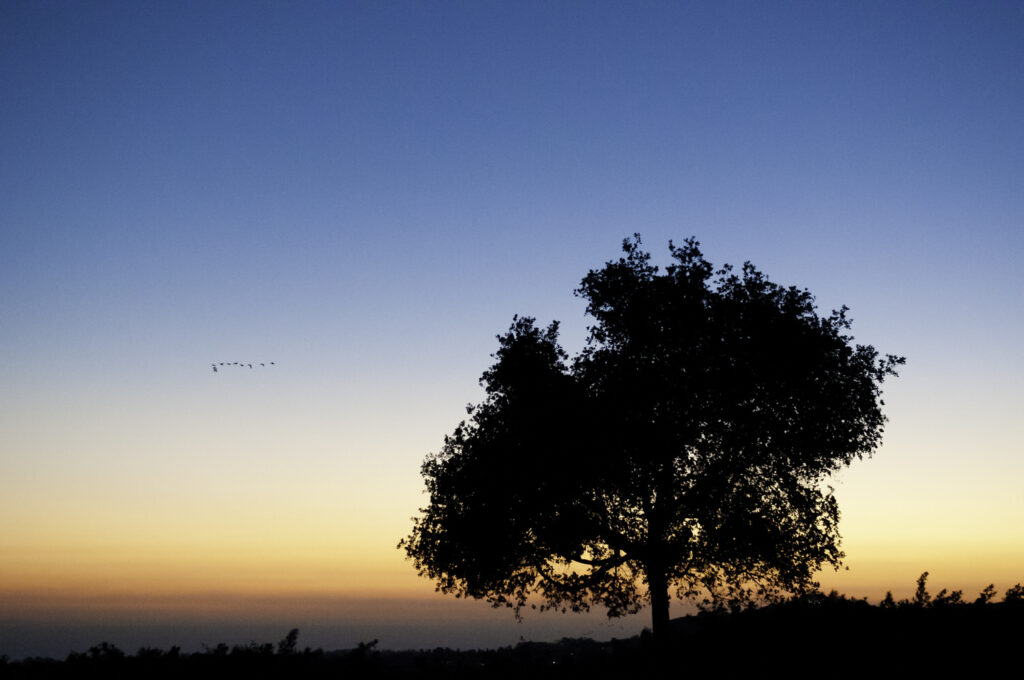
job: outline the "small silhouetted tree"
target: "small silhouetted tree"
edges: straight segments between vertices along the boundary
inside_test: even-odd
[[[994,584],[990,584],[980,592],[978,597],[975,599],[974,603],[978,605],[985,605],[991,602],[994,598],[996,594],[996,590]]]
[[[277,647],[277,653],[280,655],[287,655],[294,654],[296,650],[299,632],[298,628],[292,628],[283,639],[278,642]]]
[[[963,603],[963,590],[948,591],[947,589],[943,588],[934,598],[931,604],[932,607],[944,607],[958,605]]]
[[[926,582],[930,572],[925,571],[919,576],[912,604],[919,607],[923,607],[928,606],[931,600],[931,597],[927,590]]]
[[[674,262],[662,272],[641,249],[639,237],[623,242],[624,257],[586,275],[577,291],[594,320],[585,350],[571,360],[558,343],[558,323],[540,329],[530,317],[517,317],[499,342],[494,364],[481,376],[486,396],[421,468],[431,500],[399,546],[441,591],[519,610],[536,594],[542,606],[580,611],[598,602],[613,616],[633,612],[650,602],[656,638],[668,628],[670,594],[736,603],[810,589],[815,570],[840,563],[837,503],[825,482],[831,473],[876,450],[884,427],[880,383],[904,360],[852,342],[846,308],[819,317],[809,291],[775,284],[747,262],[739,273],[727,266],[715,272],[693,239],[669,248]]]

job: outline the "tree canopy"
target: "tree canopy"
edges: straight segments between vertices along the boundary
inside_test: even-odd
[[[808,290],[774,284],[751,264],[714,270],[693,238],[669,247],[672,263],[662,270],[652,264],[637,235],[623,242],[624,256],[586,274],[577,290],[593,320],[585,348],[571,359],[559,344],[557,321],[542,329],[529,317],[514,317],[508,332],[499,336],[495,362],[481,377],[486,396],[421,467],[430,501],[400,544],[421,574],[435,580],[440,591],[519,609],[529,603],[579,611],[600,603],[613,616],[634,612],[650,602],[656,636],[668,625],[670,595],[735,603],[813,588],[813,574],[824,565],[840,565],[839,509],[827,480],[831,473],[876,450],[883,432],[881,384],[905,360],[853,342],[846,307],[821,317]]]

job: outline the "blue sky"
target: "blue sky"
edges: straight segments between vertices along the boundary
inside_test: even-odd
[[[824,310],[848,304],[858,340],[909,358],[902,377],[888,386],[889,438],[873,460],[855,465],[838,479],[851,575],[843,587],[874,596],[881,581],[909,588],[921,570],[965,587],[1010,576],[1022,562],[1021,446],[1024,210],[1024,6],[1010,2],[554,3],[455,2],[237,3],[5,3],[0,10],[0,499],[0,518],[13,529],[0,551],[11,563],[7,592],[37,592],[29,573],[54,549],[63,555],[50,578],[69,593],[100,592],[119,579],[113,555],[134,554],[158,581],[167,570],[193,568],[164,555],[155,536],[175,535],[183,554],[206,554],[212,545],[245,546],[252,591],[336,587],[380,594],[431,591],[394,549],[422,498],[417,467],[481,395],[476,381],[514,313],[561,320],[567,349],[581,348],[587,319],[572,292],[585,272],[616,256],[622,239],[637,231],[662,263],[668,240],[696,236],[714,263],[752,261],[777,282],[810,288]],[[284,584],[269,565],[276,550],[321,555],[324,568]],[[230,578],[214,572],[166,590],[219,591]],[[276,361],[273,370],[210,372],[218,361]],[[949,555],[978,555],[974,572]],[[110,558],[84,558],[87,545]]]

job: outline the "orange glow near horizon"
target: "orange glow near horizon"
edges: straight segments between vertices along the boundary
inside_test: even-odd
[[[434,592],[432,583],[420,577],[393,544],[356,546],[309,544],[294,541],[271,544],[210,544],[86,546],[41,547],[5,546],[0,553],[0,602],[7,615],[29,612],[114,612],[185,613],[271,617],[280,612],[337,613],[336,602],[350,603],[341,609],[353,613],[351,602],[382,601],[456,601]],[[890,589],[897,598],[909,596],[922,571],[930,571],[929,590],[960,589],[970,599],[991,582],[1001,591],[1023,580],[1019,565],[1024,564],[1024,542],[944,545],[926,540],[883,540],[853,533],[843,542],[847,553],[844,570],[821,572],[818,578],[825,593],[833,589],[852,597],[865,597],[877,603]],[[684,602],[673,606],[678,614],[688,609]]]
[[[268,390],[263,402],[253,397],[234,406],[226,426],[201,419],[180,430],[168,422],[154,424],[152,410],[123,403],[125,425],[115,431],[116,407],[82,399],[75,427],[44,429],[15,424],[2,435],[22,455],[6,457],[0,484],[0,516],[9,518],[0,541],[0,613],[8,617],[181,616],[292,620],[298,615],[404,617],[411,606],[440,607],[446,618],[474,617],[485,605],[436,594],[432,583],[420,577],[395,544],[410,531],[410,519],[425,502],[418,465],[460,415],[459,410],[408,422],[409,427],[350,432],[324,412],[281,420],[274,414],[289,411],[284,397]],[[882,450],[840,472],[834,482],[842,517],[840,525],[848,569],[819,573],[822,588],[878,602],[890,589],[896,598],[910,596],[922,571],[930,571],[929,591],[961,589],[970,599],[991,582],[1001,592],[1024,579],[1024,528],[1016,439],[987,439],[987,459],[1002,461],[1002,475],[962,465],[970,437],[937,433],[911,409],[928,395],[897,382],[887,396],[890,424]],[[693,610],[691,605],[674,603],[674,616]]]
[[[115,603],[118,611],[184,609],[254,612],[265,605],[269,611],[306,606],[320,598],[378,598],[407,601],[438,601],[431,582],[420,578],[395,544],[410,530],[410,518],[424,499],[414,460],[385,474],[364,475],[355,482],[336,465],[315,475],[300,467],[277,465],[246,478],[244,485],[233,484],[229,476],[165,471],[166,484],[147,489],[146,478],[128,468],[87,485],[66,469],[49,473],[50,494],[31,494],[18,472],[0,481],[0,511],[20,521],[6,525],[0,549],[0,602],[3,612],[28,611],[33,601],[44,611],[67,611]],[[878,602],[889,589],[898,598],[912,593],[917,576],[929,570],[931,591],[960,589],[970,598],[991,582],[1001,591],[1024,580],[1024,525],[1016,521],[1021,501],[1012,475],[990,480],[982,497],[953,474],[910,475],[902,466],[919,447],[897,418],[891,443],[870,460],[856,462],[836,480],[847,569],[819,573],[822,588]],[[430,450],[426,441],[402,446],[414,450]],[[384,453],[379,457],[387,465],[395,458]],[[935,503],[937,487],[945,503]]]

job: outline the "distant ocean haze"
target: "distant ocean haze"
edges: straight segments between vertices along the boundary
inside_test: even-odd
[[[143,646],[165,649],[178,645],[185,651],[199,651],[222,642],[230,645],[279,641],[293,628],[300,629],[299,648],[347,649],[375,639],[383,649],[493,648],[517,643],[520,639],[550,641],[566,637],[588,637],[600,640],[638,635],[648,619],[641,615],[609,620],[602,609],[583,614],[527,611],[519,624],[509,609],[495,609],[484,603],[440,597],[420,598],[353,597],[332,595],[320,596],[193,595],[180,597],[160,596],[151,598],[120,596],[83,598],[77,603],[63,598],[44,604],[41,597],[3,597],[0,618],[0,653],[15,659],[37,656],[63,658],[71,651],[82,652],[104,640],[132,654]],[[675,613],[684,614],[682,606]]]

